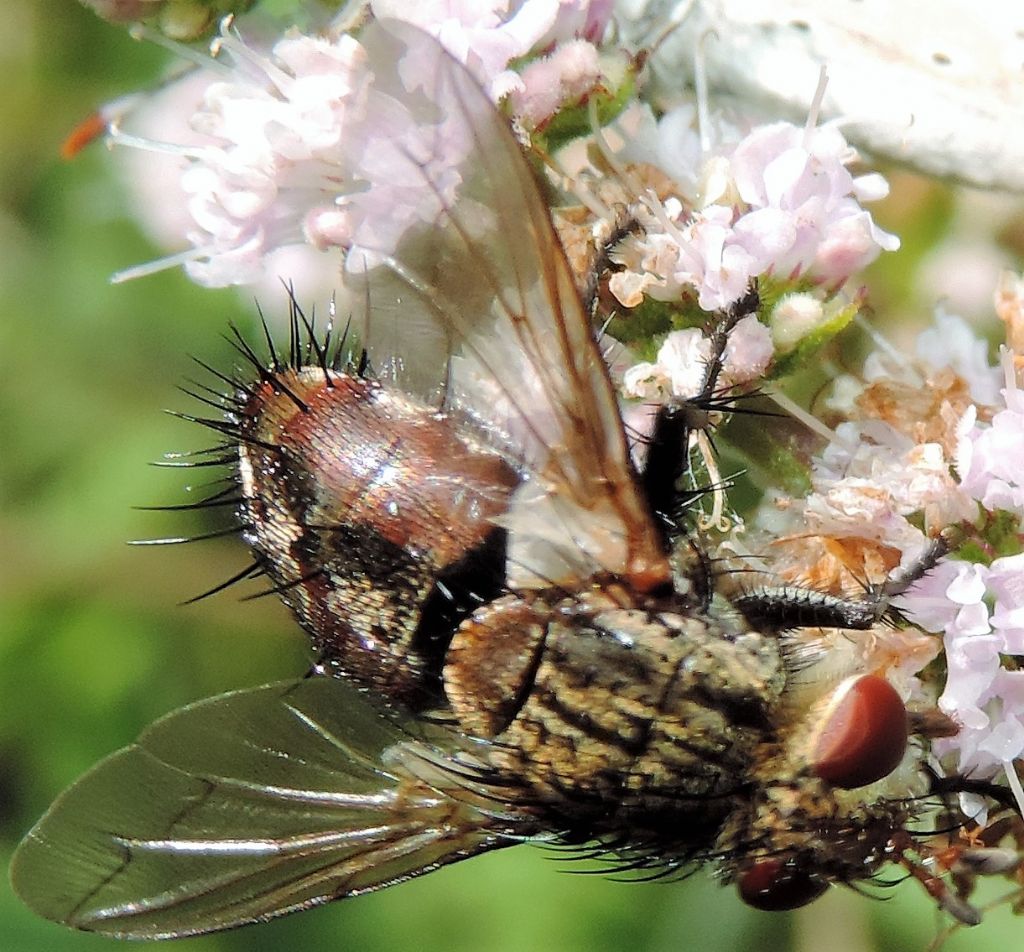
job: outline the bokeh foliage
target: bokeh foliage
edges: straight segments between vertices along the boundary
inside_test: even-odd
[[[152,81],[166,57],[161,51],[136,43],[71,0],[6,0],[0,42],[5,88],[0,101],[0,429],[0,535],[4,554],[0,585],[0,821],[5,865],[14,844],[65,784],[161,714],[201,696],[300,674],[306,664],[304,639],[284,611],[269,599],[239,603],[236,590],[188,607],[177,604],[232,574],[246,559],[235,539],[152,549],[128,548],[125,540],[205,531],[215,524],[185,515],[136,511],[133,506],[187,501],[187,474],[146,467],[167,451],[209,444],[209,435],[160,413],[162,407],[190,408],[174,386],[195,372],[190,352],[229,370],[233,359],[221,336],[229,320],[252,327],[253,308],[234,292],[201,290],[176,271],[114,288],[106,280],[113,270],[158,256],[134,228],[102,145],[66,165],[56,158],[61,138],[98,103]],[[562,872],[576,867],[557,854],[523,846],[463,864],[413,883],[243,932],[179,942],[182,952],[326,949],[503,952],[641,950],[732,952],[759,949],[902,950],[926,947],[938,922],[932,905],[915,884],[882,893],[891,900],[877,903],[840,890],[799,914],[780,916],[751,911],[701,873],[684,883],[641,886]],[[6,883],[0,889],[0,947],[8,952],[89,952],[122,947],[113,941],[68,931],[36,919],[16,901]],[[947,194],[930,189],[916,207],[883,224],[913,238],[905,261],[913,262],[948,217]],[[1003,909],[973,933],[956,935],[949,950],[1018,947],[1023,926]],[[878,270],[877,302],[906,302],[906,271],[889,262]],[[283,299],[263,302],[268,311],[283,310]]]

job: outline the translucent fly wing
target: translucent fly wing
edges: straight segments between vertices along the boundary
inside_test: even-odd
[[[700,43],[713,98],[725,93],[801,122],[807,115],[822,64],[829,69],[829,85],[824,105],[826,119],[840,115],[855,120],[842,128],[846,136],[857,145],[928,172],[980,186],[1024,191],[1024,6],[1017,3],[986,3],[983,10],[969,0],[934,0],[926,4],[877,0],[779,0],[770,4],[752,0],[694,0],[678,28],[666,34],[668,19],[680,6],[676,0],[649,0],[630,40],[646,45],[665,36],[652,65],[665,93],[678,92],[691,76],[695,50]]]
[[[529,477],[529,505],[515,500],[509,517],[512,545],[509,570],[515,585],[543,585],[604,571],[652,576],[668,574],[650,519],[636,487],[614,390],[534,175],[507,124],[467,70],[450,58],[434,40],[408,25],[385,21],[371,26],[359,36],[368,51],[369,82],[363,123],[353,122],[346,146],[356,190],[347,198],[353,239],[345,267],[354,300],[366,302],[363,337],[374,366],[420,394],[434,394],[476,420],[520,460]],[[555,523],[562,542],[556,546],[535,536]]]
[[[427,760],[417,760],[408,730],[424,728],[377,710],[354,688],[333,678],[316,678],[227,694],[188,706],[155,723],[134,744],[107,758],[65,792],[23,841],[12,862],[12,884],[24,901],[42,916],[81,929],[127,938],[169,938],[217,930],[273,917],[397,882],[452,861],[512,842],[500,835],[499,828],[516,828],[517,820],[493,804],[486,814],[473,805],[465,785],[461,802],[447,797],[438,783],[414,779],[402,757],[421,763],[423,774],[444,778],[443,756],[419,742]]]

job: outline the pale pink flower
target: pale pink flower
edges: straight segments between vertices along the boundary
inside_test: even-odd
[[[146,97],[145,108],[130,114],[133,131],[141,140],[157,143],[177,143],[178,149],[156,152],[132,148],[115,151],[118,168],[139,222],[155,244],[169,250],[180,248],[188,233],[197,229],[184,195],[174,187],[195,163],[193,155],[212,143],[190,125],[209,87],[223,77],[215,69],[195,69]],[[277,300],[282,292],[282,279],[302,289],[303,301],[318,301],[325,311],[337,289],[337,268],[325,267],[324,257],[316,247],[302,241],[267,250],[258,244],[249,248],[250,260],[233,261],[228,251],[213,259],[197,259],[195,250],[123,272],[119,280],[188,260],[192,273],[217,286],[236,283],[235,268],[251,276],[256,296],[266,300]],[[242,246],[233,253],[235,258],[244,259],[248,250]]]
[[[509,62],[559,41],[582,37],[591,40],[600,39],[610,17],[611,9],[607,0],[491,0],[424,0],[415,4],[403,0],[372,0],[370,7],[375,17],[396,19],[414,24],[438,39],[451,55],[466,66],[488,90],[495,101],[522,87],[520,76],[508,67]]]
[[[189,161],[179,180],[191,220],[187,234],[192,250],[138,270],[143,272],[182,262],[195,281],[210,286],[250,283],[265,275],[268,255],[282,247],[304,243],[320,250],[359,251],[345,259],[350,270],[370,267],[393,251],[410,226],[434,223],[443,205],[450,204],[461,181],[461,166],[474,145],[464,117],[455,110],[440,110],[436,124],[421,122],[402,101],[376,88],[363,45],[347,34],[331,39],[290,34],[265,55],[245,45],[239,37],[228,32],[221,39],[222,58],[235,58],[235,67],[218,60],[217,71],[230,79],[210,83],[191,124],[201,138],[198,144],[172,150]],[[411,62],[436,53],[434,46],[412,42],[396,68],[401,76]],[[164,147],[122,134],[119,141],[162,151]],[[343,257],[339,252],[332,270],[336,276]]]
[[[678,398],[686,398],[696,396],[703,387],[711,354],[711,342],[699,329],[692,328],[671,332],[666,338],[657,354],[657,365],[662,369],[670,384],[672,395]]]
[[[1002,360],[1005,382],[1002,392],[1005,408],[996,413],[990,424],[976,422],[976,414],[970,412],[963,422],[957,449],[957,467],[964,490],[990,511],[1005,509],[1024,516],[1024,395],[1017,384],[1013,355],[1004,349]]]
[[[528,128],[538,127],[557,113],[564,105],[578,101],[598,87],[603,77],[597,48],[586,40],[574,40],[559,45],[551,55],[531,62],[522,70],[520,87],[512,90],[509,100],[514,113]]]
[[[224,26],[216,61],[211,59],[203,102],[191,118],[188,145],[170,145],[120,133],[115,141],[184,158],[189,165],[180,175],[180,191],[162,183],[168,207],[188,210],[188,221],[181,234],[193,249],[123,273],[122,279],[182,263],[192,278],[208,286],[251,283],[265,277],[269,258],[279,248],[304,244],[321,251],[356,249],[345,261],[349,270],[371,267],[393,251],[411,226],[435,221],[442,205],[450,204],[462,180],[462,165],[474,145],[464,119],[454,110],[440,109],[438,120],[423,122],[405,106],[407,92],[433,93],[428,80],[436,71],[435,46],[410,40],[396,70],[405,88],[387,95],[376,87],[364,47],[350,34],[316,37],[290,32],[267,52],[246,44],[232,27]],[[600,78],[595,47],[575,35],[599,36],[609,17],[608,3],[579,0],[499,0],[483,4],[446,0],[414,4],[373,0],[373,14],[415,23],[435,35],[451,54],[472,69],[496,98],[521,88],[534,115],[586,94]],[[544,98],[536,82],[526,88],[507,64],[559,41],[551,61],[560,79],[554,100]],[[324,270],[337,275],[341,253]]]
[[[748,383],[762,377],[771,361],[774,353],[771,331],[753,315],[748,315],[739,321],[730,332],[723,357],[722,380],[723,385]]]
[[[615,6],[614,0],[560,0],[556,21],[551,33],[546,39],[551,42],[572,37],[578,37],[597,43],[601,41],[612,18]]]
[[[665,369],[659,363],[641,362],[630,367],[623,373],[622,382],[622,390],[625,396],[632,399],[638,399],[646,401],[661,401],[671,393],[671,382]]]
[[[727,307],[744,294],[752,278],[766,269],[766,261],[753,257],[732,227],[733,211],[725,206],[711,205],[693,214],[686,222],[668,217],[672,212],[681,217],[683,209],[675,202],[664,205],[665,231],[648,231],[644,237],[624,243],[636,248],[640,255],[639,269],[650,277],[643,289],[653,299],[667,301],[677,300],[685,290],[696,290],[700,308],[711,311]]]
[[[668,333],[653,363],[637,363],[624,371],[622,381],[623,394],[629,398],[663,402],[668,399],[690,399],[701,393],[706,386],[712,354],[712,342],[700,329],[690,328]],[[729,334],[717,383],[718,388],[749,382],[762,376],[773,356],[770,331],[753,315],[749,315],[737,323]]]
[[[805,274],[819,281],[837,286],[884,251],[899,248],[899,239],[878,228],[860,203],[881,197],[888,191],[884,179],[875,174],[854,178],[845,167],[857,154],[833,125],[807,130],[785,122],[760,126],[732,145],[727,133],[709,155],[701,152],[691,126],[692,113],[684,110],[667,115],[659,126],[656,148],[650,142],[628,146],[625,155],[668,156],[664,168],[673,170],[682,199],[667,199],[649,222],[641,216],[645,234],[624,240],[619,260],[644,277],[619,276],[610,286],[621,302],[631,307],[643,293],[657,300],[671,301],[692,290],[704,310],[722,310],[740,298],[753,278],[769,272],[785,278]],[[674,151],[665,139],[670,132],[677,139]],[[691,168],[680,168],[680,156],[685,156]]]
[[[947,680],[938,706],[962,727],[955,737],[934,741],[934,748],[938,756],[955,755],[958,770],[990,778],[1024,753],[1024,672],[1004,669],[1001,656],[1020,654],[1024,648],[1021,611],[1024,594],[1024,554],[996,559],[990,566],[945,559],[897,600],[897,605],[917,626],[944,634]]]
[[[321,249],[331,243],[315,230],[321,216],[338,215],[339,182],[346,179],[340,147],[343,127],[364,108],[367,78],[362,47],[348,35],[333,41],[296,35],[280,40],[269,57],[248,48],[236,35],[222,36],[222,60],[212,63],[206,77],[182,79],[183,90],[201,89],[202,103],[192,117],[189,144],[172,147],[115,132],[115,140],[186,160],[178,193],[164,181],[165,204],[187,209],[189,222],[184,230],[193,250],[136,270],[143,272],[181,261],[193,279],[208,286],[251,283],[266,275],[267,256],[281,247],[308,242]],[[332,221],[333,234],[348,233],[347,223]]]
[[[992,627],[1002,638],[1005,653],[1013,655],[1024,655],[1024,553],[998,559],[991,565],[987,581],[988,588],[994,598],[994,607],[990,619]]]
[[[744,225],[742,216],[736,225],[771,255],[773,272],[782,276],[809,271],[814,277],[837,284],[871,262],[881,250],[897,250],[900,241],[877,227],[859,203],[883,197],[889,189],[878,174],[854,178],[845,167],[857,156],[836,127],[830,125],[808,130],[782,122],[756,128],[738,144],[730,160],[738,194],[750,210]],[[757,214],[769,210],[771,215]]]
[[[923,629],[935,632],[947,631],[955,634],[981,635],[990,632],[987,609],[984,603],[987,573],[987,567],[952,559],[943,559],[929,572],[896,600],[896,604],[912,621]]]
[[[412,4],[404,0],[371,0],[370,9],[375,17],[397,19],[413,24],[436,38],[455,59],[464,64],[497,100],[518,84],[518,76],[506,68],[510,60],[526,55],[554,26],[558,11],[558,0],[529,0],[516,6],[513,16],[509,17],[509,0],[426,0]]]

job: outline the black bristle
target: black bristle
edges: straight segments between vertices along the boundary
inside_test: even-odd
[[[150,506],[137,506],[132,508],[138,511],[190,511],[238,505],[244,501],[237,493],[237,485],[232,481],[232,485],[220,492],[203,498],[195,502],[182,504]]]
[[[241,359],[241,369],[227,373],[194,356],[192,361],[210,376],[207,381],[188,379],[180,390],[201,405],[217,412],[207,416],[197,413],[167,411],[170,415],[213,431],[222,437],[215,445],[198,450],[168,454],[154,465],[170,468],[224,467],[229,474],[219,480],[207,482],[196,501],[177,504],[136,507],[144,511],[177,512],[211,510],[244,510],[246,503],[238,467],[238,445],[253,446],[282,456],[285,450],[275,443],[257,438],[252,420],[259,417],[269,390],[286,398],[303,413],[310,411],[290,375],[307,366],[319,366],[326,386],[334,386],[332,375],[351,371],[350,320],[339,335],[333,332],[333,303],[331,323],[318,334],[315,312],[304,313],[292,287],[287,285],[289,336],[286,352],[276,345],[267,317],[257,305],[267,357],[263,357],[236,325],[229,323],[225,339]],[[132,541],[132,545],[174,545],[253,532],[254,527],[235,518],[230,526],[194,534]],[[210,589],[181,603],[191,604],[218,593],[240,581],[267,574],[261,561],[257,561]],[[280,594],[315,577],[320,571],[252,595],[251,599]],[[360,366],[365,371],[368,361],[364,352]]]
[[[166,410],[166,414],[191,423],[195,423],[236,440],[242,439],[242,434],[238,423],[226,418],[220,419],[201,417],[173,410]]]
[[[351,356],[348,345],[351,331],[352,319],[350,315],[346,322],[345,326],[338,338],[330,363],[330,368],[338,373],[351,364]]]
[[[163,455],[163,460],[155,461],[150,465],[189,465],[175,461],[184,461],[202,457],[210,457],[217,454],[224,458],[229,462],[233,460],[236,447],[235,441],[219,443],[211,447],[189,451],[168,452]]]
[[[261,380],[273,383],[276,379],[275,370],[268,369],[263,361],[249,344],[245,337],[233,322],[228,323],[230,334],[223,336],[232,346],[259,375]]]
[[[710,397],[717,391],[717,381],[722,369],[725,351],[731,331],[742,319],[757,312],[761,304],[756,278],[748,287],[744,295],[726,310],[718,313],[713,327],[707,336],[711,343],[711,354],[708,359],[707,370],[702,391],[695,399],[699,401]]]
[[[216,405],[221,410],[243,415],[248,403],[236,389],[227,393],[190,378],[186,378],[186,383],[198,389],[209,398],[219,401]]]
[[[223,395],[216,393],[217,401],[185,386],[178,385],[176,389],[200,403],[213,409],[223,412],[237,412],[239,408],[226,405]],[[198,388],[202,386],[193,381],[189,380],[189,384]]]
[[[259,562],[254,562],[224,581],[198,595],[190,598],[180,603],[182,606],[194,604],[202,600],[212,596],[244,580],[258,577],[263,574],[265,570]]]
[[[193,536],[170,537],[154,539],[130,540],[127,544],[134,546],[152,546],[175,545],[224,537],[238,534],[244,531],[251,531],[253,527],[246,525],[235,525],[227,528]]]
[[[962,773],[939,777],[929,766],[927,773],[929,781],[929,794],[943,796],[962,793],[969,793],[977,796],[989,798],[1020,815],[1020,806],[1011,791],[1003,785],[981,778],[972,777]]]
[[[302,365],[302,342],[299,323],[298,311],[294,297],[290,297],[289,310],[289,366],[293,369],[299,369]]]
[[[287,285],[286,289],[288,293],[290,312],[295,320],[300,321],[305,331],[306,345],[306,351],[303,365],[308,365],[312,363],[314,358],[316,363],[322,370],[326,386],[330,388],[334,386],[329,373],[329,365],[327,357],[331,330],[327,329],[323,342],[318,340],[315,323],[315,309],[308,319],[297,300],[292,286]]]
[[[324,574],[325,570],[322,568],[317,568],[309,573],[284,583],[283,583],[245,597],[241,601],[255,601],[273,595],[280,595],[307,582]]]
[[[195,423],[236,440],[241,436],[239,424],[229,419],[224,418],[220,419],[201,417],[179,411],[169,409],[164,411],[171,416],[191,423]]]
[[[181,412],[168,410],[168,414],[182,420],[199,424],[203,426],[230,437],[237,443],[260,448],[276,453],[283,454],[284,450],[281,446],[258,439],[242,431],[239,424],[228,419],[220,420],[195,416]]]
[[[251,347],[236,326],[232,324],[230,327],[233,337],[228,339],[239,353],[256,369],[262,381],[270,385],[276,392],[280,392],[291,400],[300,411],[304,413],[309,411],[309,406],[292,390],[284,382],[284,374],[275,372],[265,366],[259,357]]]
[[[301,308],[297,308],[301,320],[306,330],[306,342],[305,353],[303,359],[303,366],[310,366],[312,363],[312,359],[314,348],[313,343],[316,338],[316,313],[315,307],[311,309],[308,322]]]
[[[229,386],[233,392],[240,391],[244,393],[251,399],[257,397],[257,391],[251,387],[244,381],[235,376],[231,376],[220,372],[197,357],[192,356],[192,360],[198,365],[213,376]],[[276,370],[276,359],[272,353],[272,360],[274,360]]]
[[[149,464],[155,467],[164,468],[186,469],[206,467],[219,467],[232,465],[237,463],[237,458],[233,454],[231,455],[203,460],[190,460],[176,461],[172,460],[154,461]]]
[[[270,330],[266,317],[258,302],[255,303],[257,309],[274,372],[278,374],[283,373],[284,369]]]

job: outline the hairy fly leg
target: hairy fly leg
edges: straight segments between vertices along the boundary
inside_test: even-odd
[[[748,590],[730,600],[754,629],[767,633],[814,627],[865,630],[886,618],[898,617],[899,613],[892,604],[892,600],[929,572],[948,550],[947,540],[940,537],[931,541],[915,561],[895,573],[882,585],[870,587],[859,597],[838,596],[796,584],[764,585]]]

